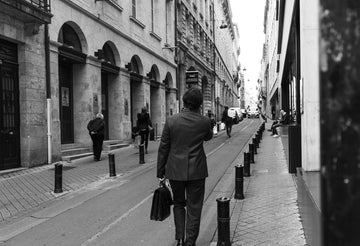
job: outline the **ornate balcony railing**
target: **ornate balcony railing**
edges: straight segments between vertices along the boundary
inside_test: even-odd
[[[0,11],[3,11],[8,14],[13,15],[27,22],[36,22],[40,24],[49,23],[51,22],[51,18],[52,16],[51,11],[50,0],[0,0]]]

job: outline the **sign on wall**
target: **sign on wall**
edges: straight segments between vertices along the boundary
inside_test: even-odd
[[[69,88],[65,87],[61,87],[61,105],[65,107],[69,107],[69,101],[70,97],[69,93],[69,91],[70,93]]]
[[[186,71],[186,84],[190,86],[193,85],[198,85],[199,83],[199,72],[197,71]]]

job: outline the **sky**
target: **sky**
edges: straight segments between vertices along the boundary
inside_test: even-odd
[[[233,22],[238,24],[240,40],[239,39],[241,53],[240,54],[240,60],[242,68],[247,68],[244,72],[245,80],[245,87],[246,97],[251,95],[253,101],[256,100],[256,87],[261,67],[261,61],[264,39],[263,27],[265,0],[230,0],[233,18]]]

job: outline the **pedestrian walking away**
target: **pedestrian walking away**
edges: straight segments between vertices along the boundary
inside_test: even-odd
[[[230,139],[231,136],[233,122],[233,120],[228,114],[228,108],[229,110],[228,106],[225,106],[224,109],[222,116],[221,122],[222,121],[225,125],[227,134]]]
[[[140,114],[138,114],[137,124],[137,128],[141,137],[141,141],[140,144],[144,144],[145,146],[145,154],[149,153],[147,152],[148,146],[149,132],[152,128],[152,123],[150,117],[150,116],[147,112],[147,108],[145,107],[143,107]]]
[[[94,160],[96,161],[100,161],[101,159],[101,154],[104,137],[105,131],[105,126],[104,117],[102,113],[98,113],[95,118],[95,119],[90,120],[90,121],[87,126],[87,128],[91,137],[93,144],[93,148]]]
[[[208,117],[201,115],[200,109],[203,99],[200,89],[196,88],[191,88],[183,94],[184,109],[179,113],[167,118],[162,134],[158,152],[157,167],[157,176],[160,180],[169,179],[171,188],[173,193],[173,201],[174,205],[173,209],[175,226],[175,240],[177,240],[177,246],[185,245],[190,246],[194,246],[198,236],[200,228],[200,222],[205,190],[205,180],[208,175],[208,170],[206,157],[202,142],[212,139],[213,133],[211,126],[211,121]]]

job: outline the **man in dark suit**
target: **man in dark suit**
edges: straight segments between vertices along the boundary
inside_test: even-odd
[[[213,135],[210,118],[200,114],[200,109],[203,99],[200,89],[196,88],[191,88],[183,94],[184,109],[179,113],[167,118],[163,131],[158,152],[157,171],[157,176],[160,180],[165,178],[169,179],[173,194],[174,205],[175,237],[178,246],[184,245],[189,246],[194,246],[199,233],[201,214],[203,204],[205,188],[205,179],[208,175],[207,161],[203,146],[203,142],[211,139]]]

